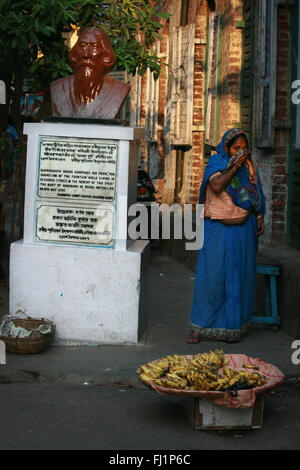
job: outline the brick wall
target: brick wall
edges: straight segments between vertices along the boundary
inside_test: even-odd
[[[159,192],[157,196],[157,200],[162,203],[162,197],[164,190],[164,169],[165,147],[164,134],[165,114],[167,86],[168,67],[163,65],[163,68],[165,75],[161,72],[159,80],[158,105],[158,124],[157,137],[158,167],[158,173],[160,177],[156,181],[156,187]],[[163,28],[161,32],[162,39],[160,43],[160,52],[163,62],[167,64],[168,54],[168,45],[169,27],[169,23],[166,23]]]
[[[222,134],[240,120],[240,105],[239,100],[241,56],[242,34],[241,30],[236,28],[236,22],[242,19],[242,2],[239,0],[220,0],[216,2],[216,10],[223,14],[222,54],[221,85],[221,91],[219,103],[220,109],[220,115],[218,133],[220,138]],[[204,130],[206,69],[205,68],[207,45],[207,30],[209,10],[207,2],[200,2],[195,21],[196,27],[196,35],[194,70],[194,76],[193,125],[194,127],[192,145],[192,155],[188,155],[186,164],[184,200],[194,204],[198,203],[199,191],[204,169]]]
[[[195,2],[191,1],[189,5],[188,23],[195,22],[195,36],[196,42],[195,47],[193,103],[193,122],[194,130],[192,136],[192,150],[185,152],[183,186],[177,201],[182,204],[191,202],[197,203],[204,165],[203,144],[204,109],[205,101],[205,65],[206,45],[207,25],[209,9],[206,1],[202,2]],[[156,185],[159,192],[159,201],[170,204],[174,203],[174,194],[176,171],[176,151],[169,146],[166,138],[166,130],[169,124],[166,115],[166,109],[167,101],[170,96],[170,84],[161,73],[159,81],[158,130],[157,135],[158,166],[159,172],[164,173],[164,178],[156,180]],[[166,11],[172,14],[169,24],[162,20],[164,26],[161,32],[163,38],[160,44],[160,53],[165,54],[167,47],[167,41],[169,36],[169,63],[170,67],[167,72],[170,76],[172,65],[172,61],[170,37],[170,32],[174,26],[179,25],[180,15],[179,1],[174,0],[160,2],[160,11]],[[140,126],[144,127],[145,121],[147,76],[142,77],[141,112]],[[142,141],[140,152],[140,163],[142,168],[148,170],[147,143]]]
[[[288,189],[288,175],[289,129],[287,124],[290,118],[290,78],[289,73],[291,38],[291,16],[289,7],[278,6],[278,15],[276,118],[275,149],[253,149],[253,154],[260,170],[267,200],[267,228],[263,241],[276,243],[286,240],[286,220]],[[208,18],[210,10],[207,1],[190,1],[188,23],[195,22],[194,73],[193,95],[192,148],[185,152],[183,175],[183,185],[177,199],[181,204],[188,203],[197,204],[200,186],[204,169],[204,127],[205,105],[207,34]],[[226,130],[240,122],[240,96],[242,52],[242,30],[239,23],[243,18],[243,0],[216,0],[216,11],[222,14],[222,55],[220,77],[218,141]],[[170,82],[161,75],[159,82],[158,129],[157,136],[158,168],[164,177],[156,181],[160,194],[160,202],[173,204],[176,174],[176,151],[169,146],[166,137],[166,130],[169,124],[166,113],[166,108],[170,94]],[[163,37],[160,46],[160,53],[165,54],[172,27],[179,25],[180,13],[180,3],[176,0],[162,1],[162,7],[173,15],[169,23],[162,19],[164,26],[161,33]],[[147,83],[145,74],[142,80],[141,113],[141,127],[145,122],[145,100]],[[147,170],[147,144],[143,143],[141,150],[141,164]],[[169,42],[169,76],[172,65],[171,45]]]
[[[200,186],[204,169],[204,123],[205,101],[205,69],[207,32],[208,16],[209,10],[206,2],[202,2],[196,13],[195,22],[194,76],[193,105],[193,119],[192,148],[191,152],[187,157],[185,176],[186,185],[185,186],[185,202],[195,204],[198,202]]]
[[[144,74],[144,75],[141,80],[141,90],[140,111],[140,126],[144,128],[145,128],[146,114],[146,96],[147,78],[147,74]],[[140,160],[139,165],[140,163],[141,168],[146,170],[148,165],[148,159],[147,144],[145,140],[142,140],[140,144]]]
[[[287,241],[287,210],[288,188],[288,170],[289,148],[290,131],[289,127],[290,113],[290,91],[291,87],[290,70],[291,42],[291,14],[289,8],[278,6],[277,35],[277,63],[276,86],[275,140],[274,149],[255,149],[255,158],[259,169],[266,198],[266,214],[265,221],[266,229],[262,241],[269,244],[275,244],[282,243]]]
[[[220,0],[216,2],[216,10],[222,14],[222,52],[220,86],[220,105],[218,135],[220,141],[223,134],[230,128],[240,121],[240,85],[241,71],[242,49],[242,30],[236,27],[237,22],[242,20],[242,2],[238,0]]]
[[[272,189],[272,225],[271,238],[273,243],[286,241],[286,220],[288,189],[288,166],[289,144],[290,133],[289,129],[280,128],[281,123],[287,123],[290,118],[290,85],[291,87],[290,74],[291,36],[291,17],[289,8],[278,7],[277,58],[277,79],[276,102],[276,119],[279,123],[275,135],[275,145],[273,166]]]

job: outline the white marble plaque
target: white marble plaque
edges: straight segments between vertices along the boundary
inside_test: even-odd
[[[62,200],[69,199],[81,201],[89,201],[92,203],[104,201],[112,202],[115,200],[116,184],[116,174],[118,150],[118,145],[114,142],[96,139],[52,137],[41,137],[40,141],[40,145],[38,185],[38,197],[48,199],[57,198]]]
[[[42,241],[83,244],[100,245],[112,246],[113,240],[114,206],[107,207],[101,206],[97,208],[93,207],[58,206],[40,203],[37,208],[37,213],[36,236],[38,240]]]

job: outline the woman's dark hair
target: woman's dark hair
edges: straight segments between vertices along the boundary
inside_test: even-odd
[[[248,140],[246,135],[243,133],[239,134],[236,134],[236,135],[232,137],[232,139],[227,142],[228,151],[234,143],[239,139],[237,138],[243,137],[247,144],[248,147],[249,145]]]

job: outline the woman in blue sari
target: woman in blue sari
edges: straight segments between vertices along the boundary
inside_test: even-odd
[[[241,129],[231,129],[225,133],[216,149],[217,153],[211,156],[206,168],[200,190],[199,203],[204,205],[204,244],[198,255],[193,301],[190,320],[192,329],[186,340],[189,343],[197,343],[202,337],[237,343],[245,332],[253,314],[256,272],[256,257],[258,238],[264,231],[265,200],[259,175],[248,149],[247,135]]]

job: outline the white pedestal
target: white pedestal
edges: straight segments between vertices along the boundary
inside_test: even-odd
[[[34,318],[46,318],[56,323],[56,341],[65,342],[77,342],[87,344],[124,344],[137,343],[144,331],[146,320],[146,305],[148,250],[148,242],[140,241],[131,241],[127,239],[128,207],[136,201],[136,189],[138,141],[143,135],[143,129],[87,124],[52,123],[47,122],[36,124],[25,124],[24,133],[28,135],[24,222],[24,239],[12,244],[10,258],[10,301],[9,308],[11,316],[19,310]],[[90,142],[107,142],[117,146],[117,155],[115,179],[115,197],[110,201],[89,200],[79,197],[61,198],[57,191],[52,193],[41,190],[41,143],[45,139],[51,141],[73,143],[82,140],[83,146]],[[76,242],[75,237],[71,242],[59,241],[59,227],[70,229],[70,233],[76,233],[68,217],[57,217],[57,207],[64,210],[71,209],[76,226],[82,227],[79,219],[74,219],[76,209],[83,211],[90,210],[94,218],[98,207],[111,208],[114,215],[111,233],[111,243],[107,245],[92,238],[89,242]],[[50,177],[51,185],[57,185],[58,180],[53,172],[62,167],[60,162],[54,164],[53,169],[49,158]],[[75,168],[87,169],[86,163],[78,164],[78,154],[74,163],[69,164],[76,174]],[[39,223],[38,209],[42,206],[47,209]],[[40,236],[39,225],[43,225],[46,234],[44,239]],[[91,194],[97,194],[96,185],[91,189]],[[64,168],[68,168],[68,161],[63,161]],[[58,233],[50,232],[56,227]],[[47,225],[47,216],[51,223]],[[78,181],[74,178],[71,183]]]
[[[10,304],[10,314],[20,309],[33,318],[45,317],[56,323],[56,339],[101,344],[120,344],[137,343],[144,330],[146,319],[145,311],[147,280],[147,250],[145,241],[135,242],[128,251],[104,250],[98,248],[57,246],[44,244],[35,245],[19,241],[11,245]]]

